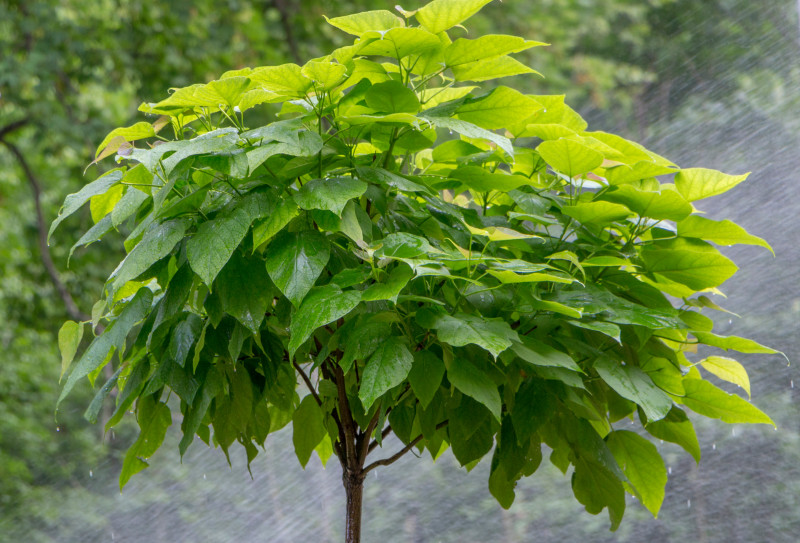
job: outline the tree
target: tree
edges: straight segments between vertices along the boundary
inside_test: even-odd
[[[315,451],[323,462],[337,456],[347,497],[347,541],[359,541],[363,484],[366,474],[417,449],[437,457],[449,450],[469,470],[492,451],[489,490],[505,508],[513,502],[516,481],[537,471],[546,444],[552,462],[570,476],[575,497],[594,515],[607,508],[613,530],[621,523],[627,490],[657,515],[668,475],[657,449],[645,435],[677,443],[699,461],[699,444],[685,409],[726,422],[773,423],[759,408],[703,379],[699,368],[750,391],[746,370],[733,359],[716,356],[691,362],[697,343],[745,353],[777,353],[747,338],[714,335],[712,322],[701,309],[720,309],[708,297],[738,269],[711,244],[768,244],[731,222],[701,217],[694,203],[733,188],[748,177],[699,168],[684,169],[622,137],[593,130],[557,95],[527,95],[502,84],[484,93],[476,83],[534,71],[509,55],[545,44],[503,34],[464,39],[459,25],[491,0],[436,0],[413,12],[370,11],[327,20],[332,26],[356,37],[355,43],[307,63],[231,70],[212,82],[177,89],[166,99],[139,108],[157,119],[113,130],[98,147],[97,161],[115,154],[120,165],[68,197],[50,232],[88,201],[95,224],[75,245],[91,244],[115,229],[126,232],[126,257],[111,274],[89,322],[67,321],[58,339],[69,368],[59,402],[86,376],[94,383],[104,367],[114,368],[85,413],[95,422],[105,400],[116,389],[109,429],[134,408],[141,433],[124,458],[119,485],[143,469],[161,444],[179,399],[183,454],[197,436],[225,452],[238,441],[252,461],[269,434],[292,423],[295,452],[303,467]],[[391,433],[403,444],[395,453],[374,459]],[[87,323],[97,334],[74,362]],[[642,432],[619,429],[620,420],[639,420]],[[281,120],[252,126],[271,107]]]

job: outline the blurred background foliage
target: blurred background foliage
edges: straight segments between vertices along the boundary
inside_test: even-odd
[[[49,249],[41,237],[64,197],[100,173],[96,165],[86,170],[98,142],[113,128],[139,121],[138,104],[163,99],[168,88],[208,81],[231,68],[298,62],[315,57],[348,40],[321,18],[370,9],[392,9],[393,2],[312,0],[0,0],[0,323],[0,541],[230,541],[235,535],[263,541],[339,540],[341,504],[336,476],[315,468],[302,473],[280,436],[249,479],[240,461],[230,473],[221,458],[197,445],[181,465],[169,452],[156,455],[155,467],[119,495],[116,484],[121,452],[135,435],[125,423],[107,435],[81,418],[92,390],[73,395],[54,420],[60,365],[55,335],[64,319],[86,318],[121,245],[117,241],[78,251],[67,269],[67,250],[90,224],[89,212],[62,225]],[[745,313],[729,330],[768,343],[798,360],[800,303],[797,249],[800,197],[796,188],[800,116],[800,54],[796,0],[536,0],[507,0],[493,3],[466,24],[474,34],[509,33],[553,44],[517,56],[546,76],[514,80],[511,85],[538,94],[564,94],[594,127],[632,137],[687,166],[708,166],[736,173],[753,169],[752,181],[721,199],[711,216],[732,218],[774,244],[777,260],[750,248],[729,251],[744,270],[727,285],[728,305]],[[794,541],[800,530],[800,428],[791,371],[772,360],[747,359],[754,383],[754,400],[779,423],[779,432],[746,428],[731,431],[712,424],[698,429],[705,456],[699,470],[687,456],[667,448],[675,472],[658,522],[634,507],[617,534],[607,534],[605,521],[580,512],[561,476],[549,468],[524,483],[512,510],[504,513],[487,493],[485,473],[467,476],[452,465],[408,460],[366,486],[366,537],[380,533],[385,541],[530,541],[578,540],[611,541]]]

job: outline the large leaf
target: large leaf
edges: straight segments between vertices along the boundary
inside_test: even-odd
[[[687,240],[679,239],[680,243],[667,243],[649,246],[642,250],[641,257],[648,271],[659,274],[670,280],[684,285],[696,291],[719,286],[732,276],[739,269],[734,263],[711,246],[702,242],[691,243]]]
[[[731,350],[744,353],[783,354],[783,353],[749,339],[736,336],[722,336],[708,332],[693,331],[692,333],[697,339],[701,343],[726,350]]]
[[[151,226],[145,233],[143,237],[112,274],[109,279],[113,280],[110,289],[113,293],[119,290],[125,283],[141,274],[158,261],[170,253],[178,242],[182,240],[190,223],[185,219],[176,219]]]
[[[461,23],[479,11],[485,5],[492,1],[490,0],[433,0],[418,10],[415,15],[418,22],[424,27],[432,33],[437,34]]]
[[[678,235],[702,239],[722,245],[744,244],[761,246],[774,253],[770,245],[761,238],[750,234],[743,228],[732,221],[728,220],[716,221],[696,215],[692,215],[677,223]]]
[[[81,190],[66,197],[57,217],[51,225],[48,234],[48,241],[52,234],[61,222],[76,211],[94,196],[103,194],[120,181],[123,177],[123,170],[116,169],[105,174],[96,180],[84,186]]]
[[[142,287],[114,321],[105,329],[101,335],[95,338],[80,358],[72,367],[57,402],[57,407],[71,391],[79,380],[87,376],[103,365],[112,349],[121,349],[127,336],[133,327],[145,317],[151,306],[153,298],[152,290]]]
[[[517,36],[503,35],[487,35],[472,39],[460,38],[444,49],[445,62],[448,67],[452,67],[470,63],[481,60],[494,58],[522,51],[532,47],[546,45],[542,42],[530,41]]]
[[[409,383],[421,406],[426,409],[430,403],[440,386],[445,372],[445,367],[443,361],[428,349],[423,351],[417,351],[414,353],[412,366],[408,376]]]
[[[295,64],[285,64],[278,66],[261,67],[255,70],[249,76],[252,81],[266,90],[294,97],[303,97],[314,82],[303,75],[301,67]]]
[[[212,220],[204,222],[198,227],[197,231],[187,244],[187,254],[189,262],[192,268],[210,288],[216,276],[228,261],[249,230],[252,218],[244,208],[236,207]]]
[[[293,435],[292,439],[296,455],[301,465],[305,468],[313,451],[326,435],[326,430],[324,424],[324,413],[320,407],[316,402],[313,396],[307,395],[303,399],[298,407],[294,412],[292,416],[292,423]]]
[[[556,170],[572,178],[576,177],[595,169],[603,163],[603,155],[597,151],[574,140],[561,138],[562,139],[545,141],[538,146],[537,150],[543,159]]]
[[[420,108],[420,103],[415,92],[398,81],[391,80],[372,85],[365,95],[365,100],[368,106],[378,112],[383,113],[417,113]]]
[[[308,182],[304,185],[294,194],[294,198],[300,208],[308,210],[315,209],[328,210],[340,216],[348,201],[361,196],[367,190],[367,184],[360,180],[349,177],[336,177],[338,178],[315,179]]]
[[[579,458],[575,463],[575,469],[572,479],[573,492],[577,500],[585,506],[587,513],[598,514],[607,506],[612,530],[616,529],[621,521],[625,510],[625,493],[622,484],[615,474],[602,465]]]
[[[58,333],[58,344],[61,356],[61,371],[60,378],[62,378],[75,357],[83,335],[84,327],[83,323],[80,323],[69,320],[63,324]]]
[[[481,167],[477,166],[462,166],[450,173],[450,177],[459,180],[467,187],[482,193],[489,192],[494,190],[503,192],[507,192],[523,186],[530,185],[531,180],[524,176],[520,175],[512,175],[501,173],[492,173]]]
[[[749,398],[750,394],[750,384],[749,377],[746,370],[742,364],[735,360],[726,357],[710,356],[701,361],[700,364],[704,369],[723,380],[737,385],[745,390]]]
[[[612,222],[622,220],[633,215],[633,212],[623,205],[608,202],[597,201],[582,203],[572,206],[562,206],[562,213],[579,221],[584,224],[592,224],[601,226],[605,226]]]
[[[411,28],[399,27],[383,32],[370,33],[369,35],[378,38],[367,42],[359,48],[359,55],[372,55],[402,59],[408,56],[421,54],[441,46],[441,42],[436,35],[418,27]]]
[[[373,284],[363,291],[362,300],[366,301],[389,300],[396,303],[397,298],[401,291],[405,288],[409,281],[414,275],[413,271],[406,265],[401,264],[390,273],[385,282]]]
[[[327,22],[333,26],[349,34],[360,36],[371,31],[384,31],[399,27],[405,26],[403,20],[389,11],[385,10],[373,10],[329,19],[325,17]]]
[[[480,127],[472,123],[459,119],[455,119],[448,117],[430,116],[423,117],[437,127],[446,128],[469,138],[478,138],[486,140],[493,143],[512,157],[514,156],[514,149],[509,139],[505,137]]]
[[[642,217],[648,217],[653,219],[679,221],[689,216],[693,210],[692,205],[683,198],[677,191],[664,188],[660,192],[642,191],[630,185],[620,185],[606,192],[601,196],[602,200],[610,201],[624,205]]]
[[[645,429],[652,435],[657,438],[677,444],[692,455],[695,460],[699,463],[701,458],[701,451],[694,427],[684,412],[675,405],[666,418],[660,420],[647,423]]]
[[[491,58],[459,65],[452,68],[454,79],[459,82],[470,81],[477,82],[529,73],[539,74],[535,70],[523,64],[510,56],[503,56],[501,57]]]
[[[423,327],[436,329],[438,338],[444,342],[456,347],[460,347],[469,344],[475,344],[489,351],[495,358],[502,352],[512,345],[513,341],[520,340],[517,334],[504,320],[478,317],[473,315],[459,314],[453,316],[446,314],[437,314],[427,310],[424,314],[418,313],[417,319]]]
[[[526,336],[520,336],[520,341],[513,344],[512,347],[513,352],[521,359],[530,364],[537,366],[544,366],[561,367],[578,372],[582,372],[582,370],[569,355],[533,338]]]
[[[137,402],[137,415],[140,431],[138,438],[128,450],[124,458],[119,480],[120,488],[124,487],[133,475],[148,467],[147,459],[155,453],[162,444],[172,420],[171,411],[165,403],[158,401],[152,396],[144,396]]]
[[[715,170],[701,168],[681,169],[675,177],[675,184],[679,192],[690,202],[698,200],[723,193],[747,179],[749,174],[737,175],[728,175]]]
[[[528,117],[543,107],[536,100],[508,87],[500,86],[486,96],[466,102],[456,110],[459,119],[469,122],[486,129],[493,129],[504,128],[511,123],[521,118]]]
[[[608,446],[634,490],[634,494],[653,515],[657,516],[664,498],[667,472],[663,459],[654,445],[634,432],[622,430],[611,431],[606,439]]]
[[[237,251],[221,271],[215,283],[217,293],[223,310],[234,317],[254,334],[258,333],[269,303],[272,299],[269,283],[261,259],[252,257],[246,258]]]
[[[324,235],[317,230],[296,232],[282,232],[271,242],[266,251],[266,268],[270,277],[275,284],[294,305],[298,307],[307,293],[311,289],[330,258],[330,245]]]
[[[607,357],[600,357],[595,361],[594,368],[604,381],[621,396],[636,403],[643,409],[649,420],[656,421],[665,417],[672,407],[673,403],[669,396],[655,385],[649,377],[640,368],[629,365],[623,365],[619,362]]]
[[[365,409],[369,410],[377,399],[389,390],[403,382],[411,370],[413,358],[404,341],[398,337],[390,337],[379,345],[366,364],[361,375],[361,382],[359,390],[359,396]]]
[[[341,64],[330,62],[310,61],[305,64],[301,70],[302,74],[314,82],[318,90],[323,91],[331,89],[341,82],[345,78],[346,67]]]
[[[775,425],[769,416],[753,405],[737,395],[727,393],[709,382],[701,379],[684,379],[685,395],[680,398],[681,403],[698,413],[707,417],[719,419],[727,423],[758,423]]]
[[[354,290],[342,291],[336,284],[330,284],[325,286],[312,289],[304,299],[302,304],[292,318],[290,329],[290,340],[288,346],[290,357],[294,356],[295,351],[309,338],[317,328],[328,324],[346,315],[358,305],[361,299],[361,292]]]
[[[451,361],[447,371],[448,380],[460,391],[487,407],[498,422],[501,420],[502,403],[497,386],[491,378],[482,370],[466,359],[458,357]]]

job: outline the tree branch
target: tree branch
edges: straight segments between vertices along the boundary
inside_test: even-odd
[[[377,426],[382,410],[382,406],[379,405],[374,415],[370,421],[365,432],[360,436],[359,451],[359,462],[363,465],[369,453],[370,438],[372,434]]]
[[[294,360],[292,363],[297,372],[300,374],[307,387],[312,395],[316,401],[318,405],[322,406],[322,401],[314,388],[308,376],[299,365]]]
[[[423,435],[420,434],[406,446],[397,453],[390,457],[376,461],[364,468],[363,473],[365,475],[370,471],[378,466],[389,465],[393,463],[399,459],[414,447],[419,441],[423,439]],[[437,430],[446,426],[449,421],[445,420],[436,426]]]
[[[296,39],[294,35],[292,23],[290,19],[289,9],[285,0],[273,0],[272,5],[276,8],[280,15],[281,26],[284,32],[289,51],[295,62],[301,65],[301,57]]]
[[[339,415],[341,420],[341,424],[345,437],[346,441],[344,445],[348,463],[348,467],[355,469],[359,466],[355,448],[356,446],[355,426],[349,406],[344,379],[344,374],[341,368],[338,364],[334,364],[333,370],[336,382],[339,410]]]
[[[0,130],[0,143],[4,144],[14,156],[24,172],[33,192],[36,216],[38,244],[43,264],[50,278],[66,307],[67,312],[72,319],[78,321],[90,320],[90,316],[80,310],[77,306],[72,296],[60,278],[59,273],[53,262],[47,242],[47,228],[41,204],[41,185],[24,156],[17,146],[3,138],[6,134],[27,124],[28,120],[24,119],[10,124]]]
[[[381,436],[381,443],[392,431],[391,425],[387,425],[382,431]],[[368,454],[372,452],[379,445],[377,440],[373,440],[370,444],[368,450]]]

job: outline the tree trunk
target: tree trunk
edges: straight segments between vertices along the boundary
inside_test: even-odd
[[[343,483],[345,488],[347,501],[346,508],[346,522],[345,543],[360,543],[361,539],[361,517],[364,475],[360,470],[355,474],[346,468],[343,474]]]

